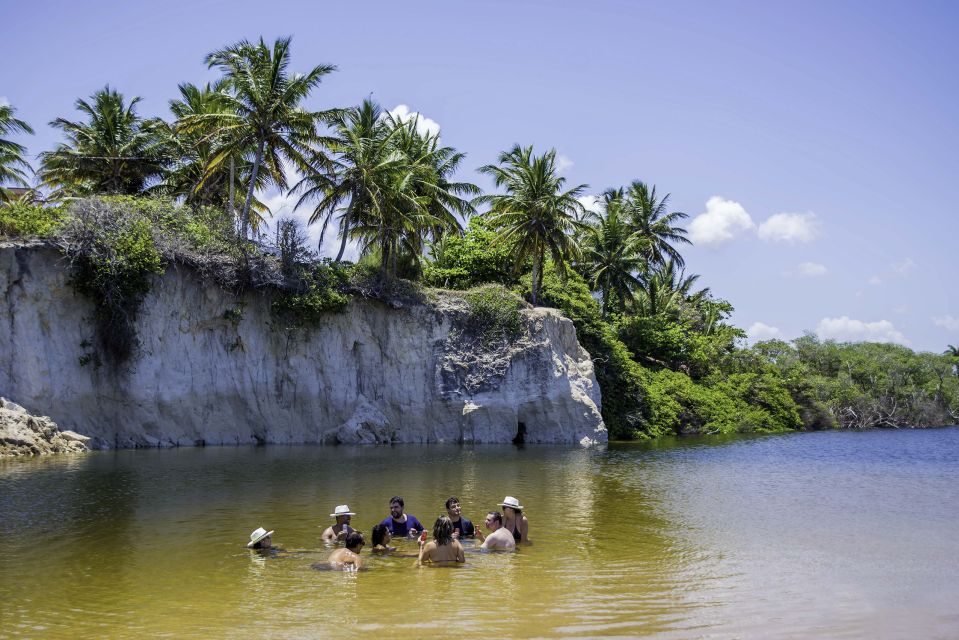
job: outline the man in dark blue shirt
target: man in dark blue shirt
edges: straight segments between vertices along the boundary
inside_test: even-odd
[[[392,537],[411,537],[426,529],[414,515],[404,513],[405,504],[403,498],[399,496],[394,496],[390,501],[390,509],[391,515],[380,522],[389,530]]]
[[[461,515],[461,509],[459,501],[457,497],[449,497],[445,504],[446,509],[454,528],[454,538],[475,537],[475,529],[473,523]]]

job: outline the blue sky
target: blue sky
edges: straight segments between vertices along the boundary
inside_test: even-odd
[[[389,110],[404,105],[441,127],[443,141],[469,154],[461,178],[490,186],[475,170],[515,143],[556,148],[570,183],[588,183],[592,194],[639,178],[672,195],[673,209],[687,212],[695,246],[684,250],[688,270],[737,308],[733,320],[756,337],[797,337],[807,330],[844,340],[866,339],[901,342],[919,350],[939,351],[959,341],[959,293],[956,252],[959,223],[959,43],[959,4],[952,2],[545,2],[301,2],[26,3],[2,1],[2,21],[0,93],[38,133],[22,140],[34,155],[61,139],[46,123],[58,116],[75,117],[72,104],[108,83],[128,96],[143,96],[141,114],[169,116],[167,105],[179,82],[213,79],[202,63],[205,53],[240,39],[293,35],[293,69],[326,62],[339,66],[309,101],[314,108],[353,105],[370,95]],[[290,210],[281,194],[271,194],[279,214]]]

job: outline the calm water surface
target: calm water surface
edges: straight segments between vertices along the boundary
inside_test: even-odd
[[[84,456],[0,461],[0,637],[384,637],[573,637],[758,638],[956,638],[959,628],[959,427],[933,430],[797,434],[610,446],[606,451],[510,446],[280,447],[103,452]],[[334,506],[346,502],[358,513],[353,524],[366,531],[387,514],[391,495],[404,495],[408,512],[431,524],[449,495],[460,496],[466,516],[477,522],[507,494],[519,496],[531,521],[531,543],[514,554],[483,554],[467,546],[467,565],[452,569],[416,569],[410,557],[368,558],[369,571],[351,574],[310,569],[330,553],[318,540]],[[292,553],[264,559],[244,549],[250,531],[260,525],[276,530],[274,541]],[[402,543],[399,551],[414,554],[413,543]]]

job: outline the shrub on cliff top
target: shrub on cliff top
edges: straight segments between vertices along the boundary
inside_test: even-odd
[[[114,362],[121,362],[131,356],[136,344],[135,317],[144,297],[149,290],[152,276],[163,271],[162,259],[153,237],[150,222],[124,207],[97,200],[84,200],[76,202],[70,209],[71,215],[58,234],[58,239],[73,268],[71,282],[76,290],[94,301],[97,331],[106,356]]]
[[[54,207],[47,207],[29,204],[15,203],[8,206],[0,207],[0,236],[5,236],[13,238],[41,237],[48,237],[54,234],[64,222],[66,217],[65,207],[60,206]]]
[[[464,296],[470,308],[466,320],[470,332],[480,336],[484,344],[488,344],[514,339],[523,327],[519,311],[522,301],[518,296],[501,285],[495,284],[487,284],[467,291]]]

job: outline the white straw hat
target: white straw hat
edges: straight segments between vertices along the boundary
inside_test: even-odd
[[[247,545],[248,548],[252,548],[255,544],[259,542],[263,539],[267,537],[272,535],[274,531],[267,532],[264,528],[260,527],[253,531],[250,536],[250,541]]]
[[[499,503],[500,506],[512,508],[516,510],[521,510],[524,508],[519,503],[518,499],[512,496],[506,496],[503,502]]]
[[[356,515],[356,513],[352,512],[348,506],[349,505],[339,505],[335,507],[334,513],[330,514],[331,517],[335,517],[347,515]]]

